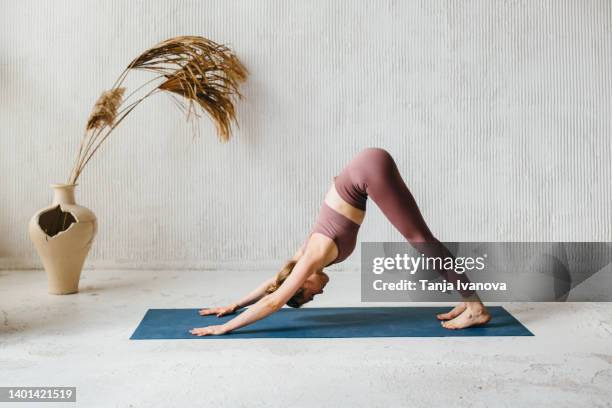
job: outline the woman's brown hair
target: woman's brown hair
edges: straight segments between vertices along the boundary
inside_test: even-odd
[[[289,260],[277,274],[276,277],[275,282],[270,285],[266,290],[266,294],[270,294],[276,291],[288,277],[291,273],[296,264],[296,260]],[[291,307],[295,308],[299,308],[302,304],[303,289],[299,288],[293,296],[288,300],[286,304]]]

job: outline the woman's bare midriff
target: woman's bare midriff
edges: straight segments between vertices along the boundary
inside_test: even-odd
[[[361,225],[365,216],[365,211],[357,208],[351,205],[342,199],[335,188],[333,180],[332,183],[325,197],[325,203],[330,207],[339,213],[345,216],[357,224]]]

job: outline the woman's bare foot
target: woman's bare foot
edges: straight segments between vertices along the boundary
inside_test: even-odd
[[[483,325],[487,323],[491,320],[491,316],[484,305],[480,302],[463,302],[455,307],[454,309],[447,313],[437,315],[438,319],[447,321],[441,322],[442,326],[448,329],[460,329],[475,326]]]

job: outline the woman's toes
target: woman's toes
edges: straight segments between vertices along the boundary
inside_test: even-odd
[[[445,313],[437,315],[438,319],[445,320],[450,320],[458,316],[466,310],[466,306],[463,302],[453,308],[450,312]]]
[[[449,329],[455,329],[455,324],[454,326],[453,321],[446,321],[442,324],[444,328]]]

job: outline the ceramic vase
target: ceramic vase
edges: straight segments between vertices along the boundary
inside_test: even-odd
[[[48,281],[48,293],[57,295],[77,293],[82,269],[97,231],[97,218],[91,210],[77,204],[75,200],[75,188],[78,184],[52,184],[53,192],[53,201],[51,205],[40,210],[34,214],[30,220],[28,228],[30,237],[38,253],[45,269]]]

